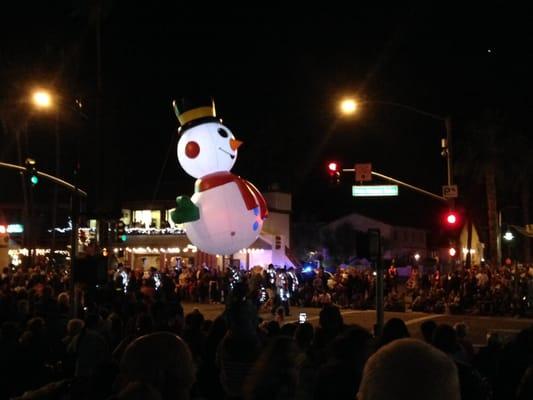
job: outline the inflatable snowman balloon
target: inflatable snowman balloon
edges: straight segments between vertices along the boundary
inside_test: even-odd
[[[171,216],[174,223],[183,223],[189,240],[202,251],[211,254],[229,255],[249,246],[256,240],[261,231],[264,220],[268,213],[264,198],[254,185],[230,172],[236,161],[239,146],[243,143],[235,139],[232,133],[216,116],[213,100],[195,102],[187,98],[178,103],[173,103],[175,113],[180,123],[180,137],[177,148],[178,159],[181,166],[187,173],[196,179],[195,192],[191,199],[180,195],[176,200],[176,209]]]

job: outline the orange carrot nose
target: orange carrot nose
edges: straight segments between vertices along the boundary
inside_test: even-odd
[[[243,144],[243,142],[235,139],[230,139],[230,145],[231,149],[235,151],[236,150]]]

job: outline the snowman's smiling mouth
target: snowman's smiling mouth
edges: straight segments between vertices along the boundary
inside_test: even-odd
[[[219,150],[220,150],[225,153],[229,155],[232,160],[235,158],[235,155],[232,154],[220,147],[219,146]]]

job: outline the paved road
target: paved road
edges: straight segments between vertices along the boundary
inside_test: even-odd
[[[470,330],[469,335],[471,341],[476,345],[484,345],[486,341],[486,336],[489,331],[497,331],[507,337],[511,337],[522,329],[533,325],[533,319],[528,319],[505,317],[489,317],[483,316],[431,314],[416,312],[385,312],[385,321],[394,317],[400,318],[405,321],[410,332],[413,337],[421,337],[420,332],[420,325],[423,321],[431,319],[435,320],[438,324],[445,323],[453,325],[458,322],[465,322],[468,326]],[[357,324],[367,329],[372,330],[375,322],[375,310],[362,311],[358,310],[342,310],[342,314],[346,324]],[[224,305],[200,304],[184,304],[185,313],[191,312],[194,308],[198,308],[204,315],[206,319],[214,319],[223,312]],[[292,307],[291,314],[285,322],[296,322],[300,312],[306,312],[308,317],[308,321],[314,325],[318,325],[318,317],[320,309],[316,308],[300,308]],[[260,313],[261,317],[266,320],[273,319],[269,313]]]

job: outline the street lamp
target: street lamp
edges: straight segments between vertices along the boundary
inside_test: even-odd
[[[503,235],[503,237],[504,239],[509,242],[513,240],[514,238],[514,236],[512,232],[508,231]]]
[[[54,105],[55,100],[50,93],[50,91],[43,89],[33,91],[32,96],[33,107],[40,111],[49,111]],[[55,174],[58,178],[60,174],[60,168],[61,146],[59,134],[59,110],[57,106],[55,107],[55,157],[56,161]],[[53,255],[55,249],[56,241],[57,208],[58,204],[58,186],[54,186],[53,198],[52,221],[52,236],[51,251]]]
[[[389,106],[402,109],[440,121],[445,124],[446,138],[442,138],[442,155],[447,159],[447,182],[448,186],[453,185],[453,177],[451,159],[452,161],[451,146],[451,121],[450,117],[446,117],[425,111],[412,106],[395,102],[376,100],[367,100],[361,101],[351,97],[346,97],[340,101],[339,106],[341,113],[347,116],[355,113],[361,104],[376,104]]]
[[[59,119],[59,114],[62,109],[68,109],[78,115],[87,121],[88,117],[83,111],[83,105],[80,99],[74,99],[74,104],[71,104],[72,99],[68,102],[61,96],[53,96],[49,91],[42,89],[32,92],[32,102],[35,107],[40,110],[44,110],[53,108],[55,111],[55,131],[56,153],[56,175],[59,176],[60,172],[60,154]],[[73,301],[73,311],[76,312],[77,306],[77,302],[73,278],[77,260],[78,234],[78,224],[80,203],[80,199],[78,191],[78,182],[80,151],[80,136],[77,132],[76,141],[74,175],[73,179],[74,183],[74,191],[71,196],[71,218],[72,222],[71,233],[71,270],[70,279],[71,293]],[[56,184],[54,191],[54,203],[52,219],[52,253],[55,248],[55,237],[57,218],[57,213],[58,193]]]
[[[340,109],[342,113],[346,115],[350,115],[356,112],[358,107],[358,104],[356,100],[352,98],[344,98],[340,103]]]
[[[52,107],[53,103],[52,96],[49,91],[41,89],[37,90],[32,93],[32,101],[34,105],[35,106],[40,109],[49,109]]]

